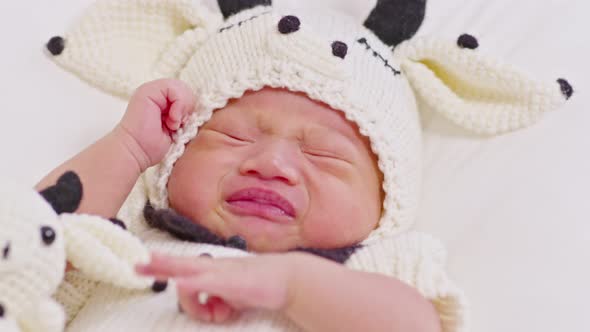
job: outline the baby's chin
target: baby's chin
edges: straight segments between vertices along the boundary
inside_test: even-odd
[[[255,217],[229,216],[223,220],[224,225],[222,233],[224,237],[229,237],[237,235],[241,237],[246,241],[249,250],[256,252],[284,252],[303,247],[305,242],[300,237],[298,225],[294,222],[292,224],[278,223],[261,218]]]
[[[211,210],[199,216],[195,211],[189,211],[188,216],[191,220],[223,239],[229,239],[235,236],[241,237],[245,241],[249,251],[264,253],[279,252],[285,252],[303,248],[329,249],[336,249],[358,244],[360,241],[346,241],[331,232],[328,237],[322,236],[315,233],[311,234],[305,231],[301,220],[294,220],[287,222],[279,222],[261,217],[237,215],[223,208],[222,204]]]

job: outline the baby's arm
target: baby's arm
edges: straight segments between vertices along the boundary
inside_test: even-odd
[[[428,331],[437,332],[441,331],[441,324],[434,306],[418,293],[415,289],[396,279],[382,275],[355,271],[340,265],[302,254],[297,260],[294,277],[291,282],[289,301],[284,310],[286,315],[307,331]]]
[[[252,308],[282,312],[305,331],[398,331],[411,332],[420,331],[441,332],[441,324],[434,306],[411,287],[394,278],[357,271],[318,257],[301,253],[257,255],[243,258],[220,258],[212,259],[192,257],[176,257],[153,255],[151,263],[137,267],[137,272],[163,280],[175,278],[179,300],[185,313],[194,319],[220,323],[230,319],[234,312]],[[197,302],[200,292],[212,296],[207,304]]]
[[[142,172],[161,161],[172,143],[171,135],[178,129],[194,109],[195,99],[190,89],[179,80],[164,79],[144,84],[138,88],[130,100],[126,113],[120,123],[107,135],[50,173],[36,187],[37,191],[53,185],[61,175],[67,171],[74,171],[80,176],[84,189],[83,199],[77,212],[99,215],[108,218],[115,216]]]

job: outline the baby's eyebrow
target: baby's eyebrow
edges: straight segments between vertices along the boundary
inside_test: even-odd
[[[346,140],[349,144],[346,145],[346,148],[350,148],[352,146],[357,152],[362,144],[355,136],[337,129],[331,126],[327,126],[319,124],[315,124],[303,131],[303,141],[310,140],[309,136],[321,137],[323,139],[331,139],[324,133],[330,133],[327,135],[331,135],[331,137],[340,137]],[[316,135],[316,132],[321,132],[321,135]]]

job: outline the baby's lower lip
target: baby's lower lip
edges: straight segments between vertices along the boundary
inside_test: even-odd
[[[229,211],[237,215],[244,216],[250,216],[259,217],[273,222],[282,223],[288,222],[293,220],[293,218],[287,215],[284,210],[274,205],[248,200],[236,200],[234,201],[226,201],[227,206]]]

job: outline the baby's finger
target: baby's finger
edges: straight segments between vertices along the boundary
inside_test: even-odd
[[[169,117],[168,116],[165,120],[166,127],[171,131],[174,132],[178,130],[182,124],[180,120],[176,120]]]
[[[181,121],[185,111],[183,110],[185,107],[182,101],[173,101],[170,106],[170,111],[169,109],[168,117],[173,120],[179,122]]]
[[[182,299],[181,304],[184,310],[193,314],[198,319],[209,319],[208,321],[219,323],[225,322],[231,319],[235,311],[231,306],[219,297],[211,296],[202,296],[207,294],[195,287],[187,287],[187,285],[193,283],[196,278],[192,278],[188,279],[181,279],[183,282],[177,282],[177,292]],[[202,301],[203,297],[207,299],[205,302]],[[206,309],[207,314],[203,313]]]
[[[136,272],[142,275],[171,278],[192,276],[208,270],[212,267],[212,260],[205,258],[197,258],[175,257],[158,254],[153,254],[150,263],[143,265],[136,265]]]
[[[193,319],[202,321],[207,322],[212,322],[212,314],[205,305],[201,305],[196,299],[194,294],[182,292],[179,288],[178,290],[179,304],[183,312]]]
[[[233,301],[233,297],[240,296],[241,289],[234,284],[224,282],[228,278],[223,278],[223,276],[218,273],[204,273],[198,275],[178,278],[176,281],[178,291],[187,294],[195,294],[197,302],[200,300],[200,295],[206,294],[208,298],[207,303],[213,298],[216,297],[222,298],[229,302],[233,305],[237,305],[237,303]]]
[[[234,314],[234,309],[219,297],[211,297],[206,305],[210,312],[212,321],[216,323],[222,323],[226,322],[230,320]]]
[[[177,80],[170,80],[169,83],[169,87],[166,92],[168,100],[171,104],[170,111],[171,116],[176,120],[180,121],[183,117],[185,115],[192,113],[195,107],[196,101],[195,95],[191,89],[184,82]]]

